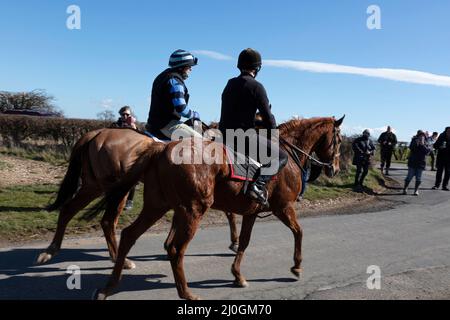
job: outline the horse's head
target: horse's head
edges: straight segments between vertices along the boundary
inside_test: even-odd
[[[340,170],[340,148],[342,141],[342,137],[340,131],[340,126],[342,125],[345,115],[341,119],[337,120],[333,119],[330,125],[326,126],[327,130],[325,130],[320,141],[314,150],[320,161],[331,165],[325,167],[325,174],[331,178],[338,174]]]

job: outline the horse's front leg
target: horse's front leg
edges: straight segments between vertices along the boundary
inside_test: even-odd
[[[184,271],[184,255],[188,245],[194,236],[200,221],[203,215],[203,212],[199,212],[193,209],[188,211],[182,208],[177,208],[175,211],[173,220],[174,228],[173,240],[170,242],[167,250],[174,276],[177,290],[180,298],[190,300],[197,300],[200,298],[191,292],[188,286]]]
[[[240,271],[240,265],[246,249],[249,243],[250,238],[254,223],[257,216],[256,214],[249,215],[243,216],[241,231],[239,239],[239,245],[237,253],[231,269],[232,273],[235,277],[235,284],[239,287],[247,287],[248,285],[247,281],[242,275]]]
[[[291,269],[291,272],[298,278],[300,278],[302,271],[301,265],[302,259],[302,243],[303,231],[300,225],[297,220],[295,209],[293,208],[292,204],[290,204],[283,209],[275,210],[274,215],[278,217],[292,232],[294,236],[295,245],[294,258],[294,265]]]

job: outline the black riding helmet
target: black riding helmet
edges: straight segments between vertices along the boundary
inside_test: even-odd
[[[253,49],[249,48],[247,48],[240,53],[237,66],[241,71],[244,70],[255,70],[258,72],[261,68],[262,64],[262,60],[261,56],[259,52]]]

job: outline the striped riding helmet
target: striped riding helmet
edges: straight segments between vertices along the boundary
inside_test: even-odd
[[[172,68],[176,68],[189,66],[193,66],[197,65],[198,61],[199,60],[190,53],[184,50],[178,49],[180,50],[177,50],[171,54],[169,62],[169,66]]]

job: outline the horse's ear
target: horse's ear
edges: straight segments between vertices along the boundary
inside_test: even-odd
[[[345,117],[345,114],[343,117],[338,120],[335,120],[335,127],[340,127],[342,124]]]

